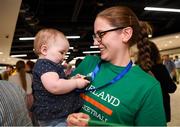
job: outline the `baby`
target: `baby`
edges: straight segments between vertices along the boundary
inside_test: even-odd
[[[64,60],[65,55],[69,48],[69,43],[63,33],[55,29],[41,29],[35,37],[34,46],[34,52],[38,55],[38,59],[34,66],[33,73],[33,87],[34,103],[32,109],[36,116],[41,127],[42,126],[67,126],[65,121],[68,115],[74,112],[78,112],[82,105],[82,101],[79,96],[79,94],[74,91],[76,88],[80,89],[86,86],[90,82],[82,77],[84,76],[77,75],[77,78],[66,79],[63,67],[60,63]]]

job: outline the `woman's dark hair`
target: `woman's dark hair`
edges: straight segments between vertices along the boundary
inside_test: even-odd
[[[26,77],[25,66],[25,62],[20,60],[21,61],[17,61],[16,65],[16,69],[18,73],[19,71],[20,79],[20,80],[22,84],[22,86],[25,91],[27,91],[27,84]]]
[[[100,12],[97,16],[98,17],[104,18],[106,20],[110,23],[110,25],[117,27],[130,27],[133,29],[133,33],[131,39],[128,41],[129,47],[134,46],[132,45],[137,44],[137,47],[139,51],[138,54],[138,61],[137,61],[140,66],[141,66],[143,70],[148,71],[149,71],[151,67],[150,52],[148,43],[146,43],[148,39],[147,36],[147,34],[140,25],[139,21],[137,17],[133,11],[127,7],[121,6],[116,6],[103,10],[105,11]]]

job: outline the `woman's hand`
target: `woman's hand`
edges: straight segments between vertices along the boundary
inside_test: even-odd
[[[72,113],[74,114],[70,114],[67,119],[67,122],[68,126],[87,126],[88,124],[88,120],[90,119],[89,115],[82,113]]]

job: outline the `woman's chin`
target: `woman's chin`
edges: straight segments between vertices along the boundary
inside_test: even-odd
[[[107,58],[107,56],[103,54],[101,54],[101,58],[102,60],[106,60]]]

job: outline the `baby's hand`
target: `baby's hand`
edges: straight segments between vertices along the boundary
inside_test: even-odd
[[[84,75],[76,74],[76,75],[71,78],[73,79],[82,78],[86,77]]]
[[[91,82],[87,80],[82,77],[80,78],[75,79],[76,81],[76,87],[80,89],[85,87],[86,86]]]

